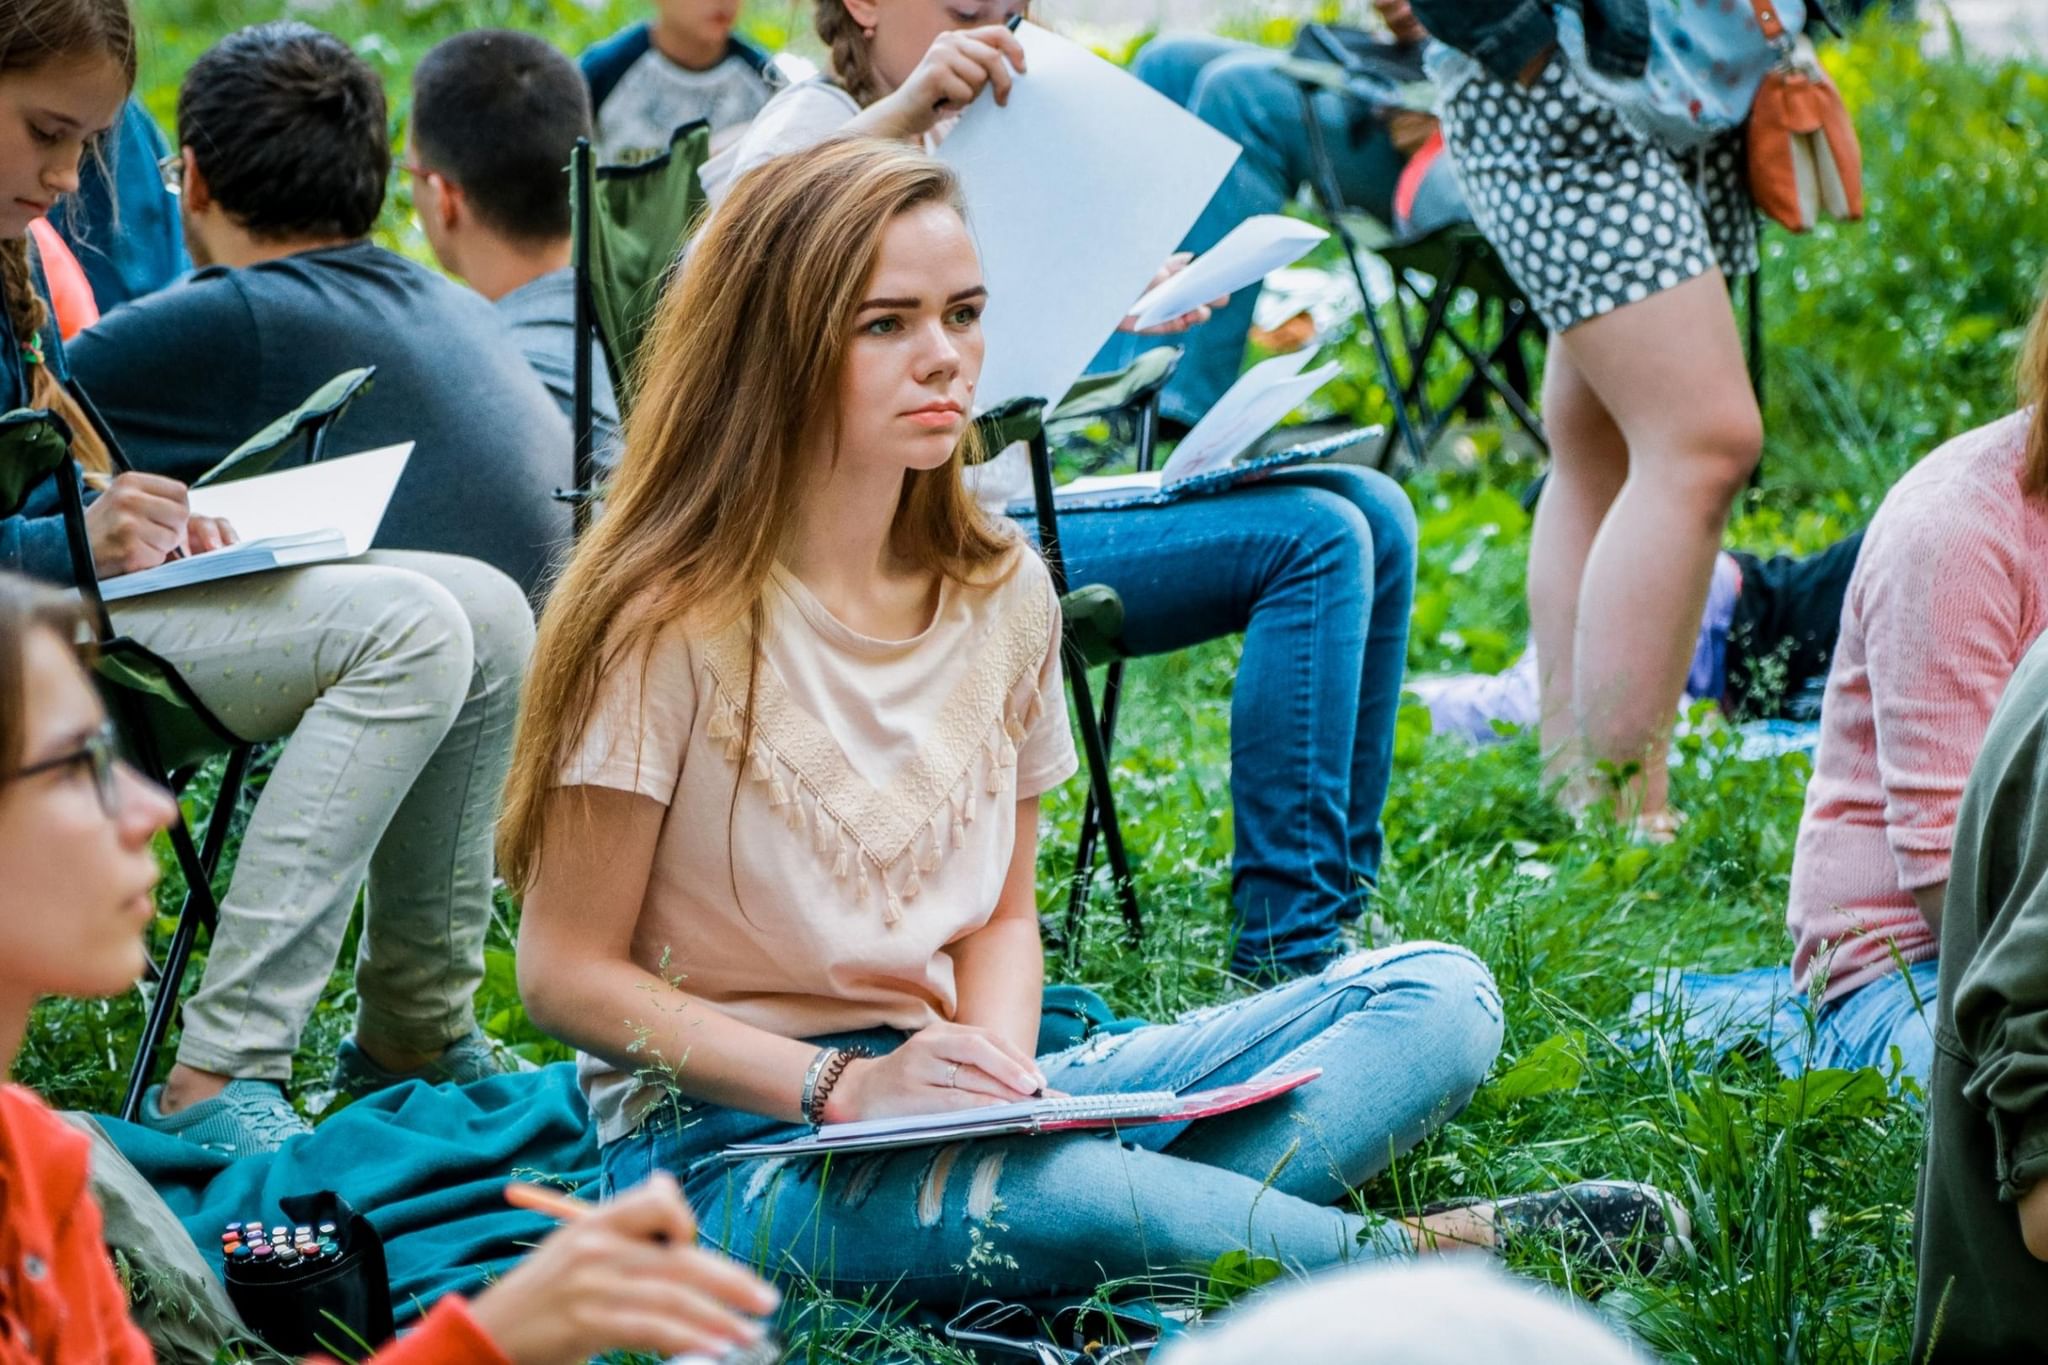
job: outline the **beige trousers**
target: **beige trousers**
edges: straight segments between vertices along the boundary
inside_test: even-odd
[[[180,1062],[229,1076],[288,1080],[299,1038],[333,971],[359,889],[368,881],[367,911],[355,971],[358,1037],[402,1051],[433,1052],[471,1031],[493,883],[493,831],[534,624],[525,596],[512,580],[478,561],[394,550],[340,563],[254,576],[112,605],[117,628],[174,665],[228,729],[249,740],[288,739],[249,821],[199,987],[185,1006]]]

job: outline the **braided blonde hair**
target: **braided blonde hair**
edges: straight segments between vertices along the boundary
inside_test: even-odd
[[[880,76],[873,66],[869,35],[847,10],[842,0],[815,0],[814,25],[817,35],[830,51],[831,72],[834,78],[863,109],[872,104],[886,93]]]

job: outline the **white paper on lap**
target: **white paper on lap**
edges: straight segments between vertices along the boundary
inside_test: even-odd
[[[986,359],[976,398],[981,411],[1021,396],[1059,401],[1197,219],[1240,152],[1236,144],[1120,68],[1028,21],[1016,30],[1028,64],[1001,108],[986,89],[963,113],[937,153],[960,177],[990,297],[984,320]]]
[[[1333,361],[1303,373],[1315,352],[1309,349],[1271,358],[1245,372],[1211,408],[1180,443],[1162,471],[1165,486],[1198,475],[1235,461],[1248,447],[1340,371],[1340,364]]]

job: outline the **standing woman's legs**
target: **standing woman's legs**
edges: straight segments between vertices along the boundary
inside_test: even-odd
[[[1572,692],[1575,716],[1588,761],[1623,770],[1639,764],[1640,780],[1615,795],[1623,814],[1653,822],[1668,809],[1668,732],[1686,680],[1712,567],[1729,511],[1760,456],[1763,432],[1725,282],[1717,269],[1586,322],[1556,338],[1553,350],[1564,354],[1622,431],[1629,453],[1628,476],[1603,520],[1586,559],[1574,639]]]
[[[1726,515],[1761,450],[1761,420],[1751,393],[1723,274],[1755,266],[1755,218],[1732,137],[1683,154],[1634,136],[1604,99],[1582,87],[1562,59],[1551,61],[1528,86],[1476,76],[1452,88],[1443,105],[1444,126],[1474,218],[1554,336],[1546,394],[1556,468],[1544,497],[1531,553],[1530,596],[1551,773],[1568,779],[1563,799],[1576,807],[1598,797],[1601,770],[1632,776],[1615,795],[1620,810],[1653,830],[1669,826],[1665,748]]]
[[[1618,426],[1573,364],[1568,350],[1553,344],[1547,357],[1543,401],[1552,461],[1535,514],[1527,572],[1531,638],[1539,664],[1540,732],[1548,777],[1558,780],[1578,771],[1582,762],[1574,710],[1574,662],[1580,591],[1593,541],[1628,476],[1628,446]],[[1567,804],[1577,804],[1591,794],[1566,793]]]

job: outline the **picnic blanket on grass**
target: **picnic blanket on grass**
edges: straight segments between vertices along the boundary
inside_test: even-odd
[[[166,1134],[105,1117],[96,1120],[117,1148],[149,1181],[180,1220],[216,1275],[221,1274],[220,1231],[227,1222],[254,1218],[278,1222],[280,1196],[333,1189],[366,1215],[384,1241],[396,1317],[404,1324],[448,1292],[470,1292],[505,1270],[548,1232],[554,1220],[506,1205],[502,1193],[509,1178],[530,1178],[594,1197],[598,1171],[596,1134],[569,1062],[458,1086],[407,1082],[353,1103],[274,1153],[233,1160]]]

